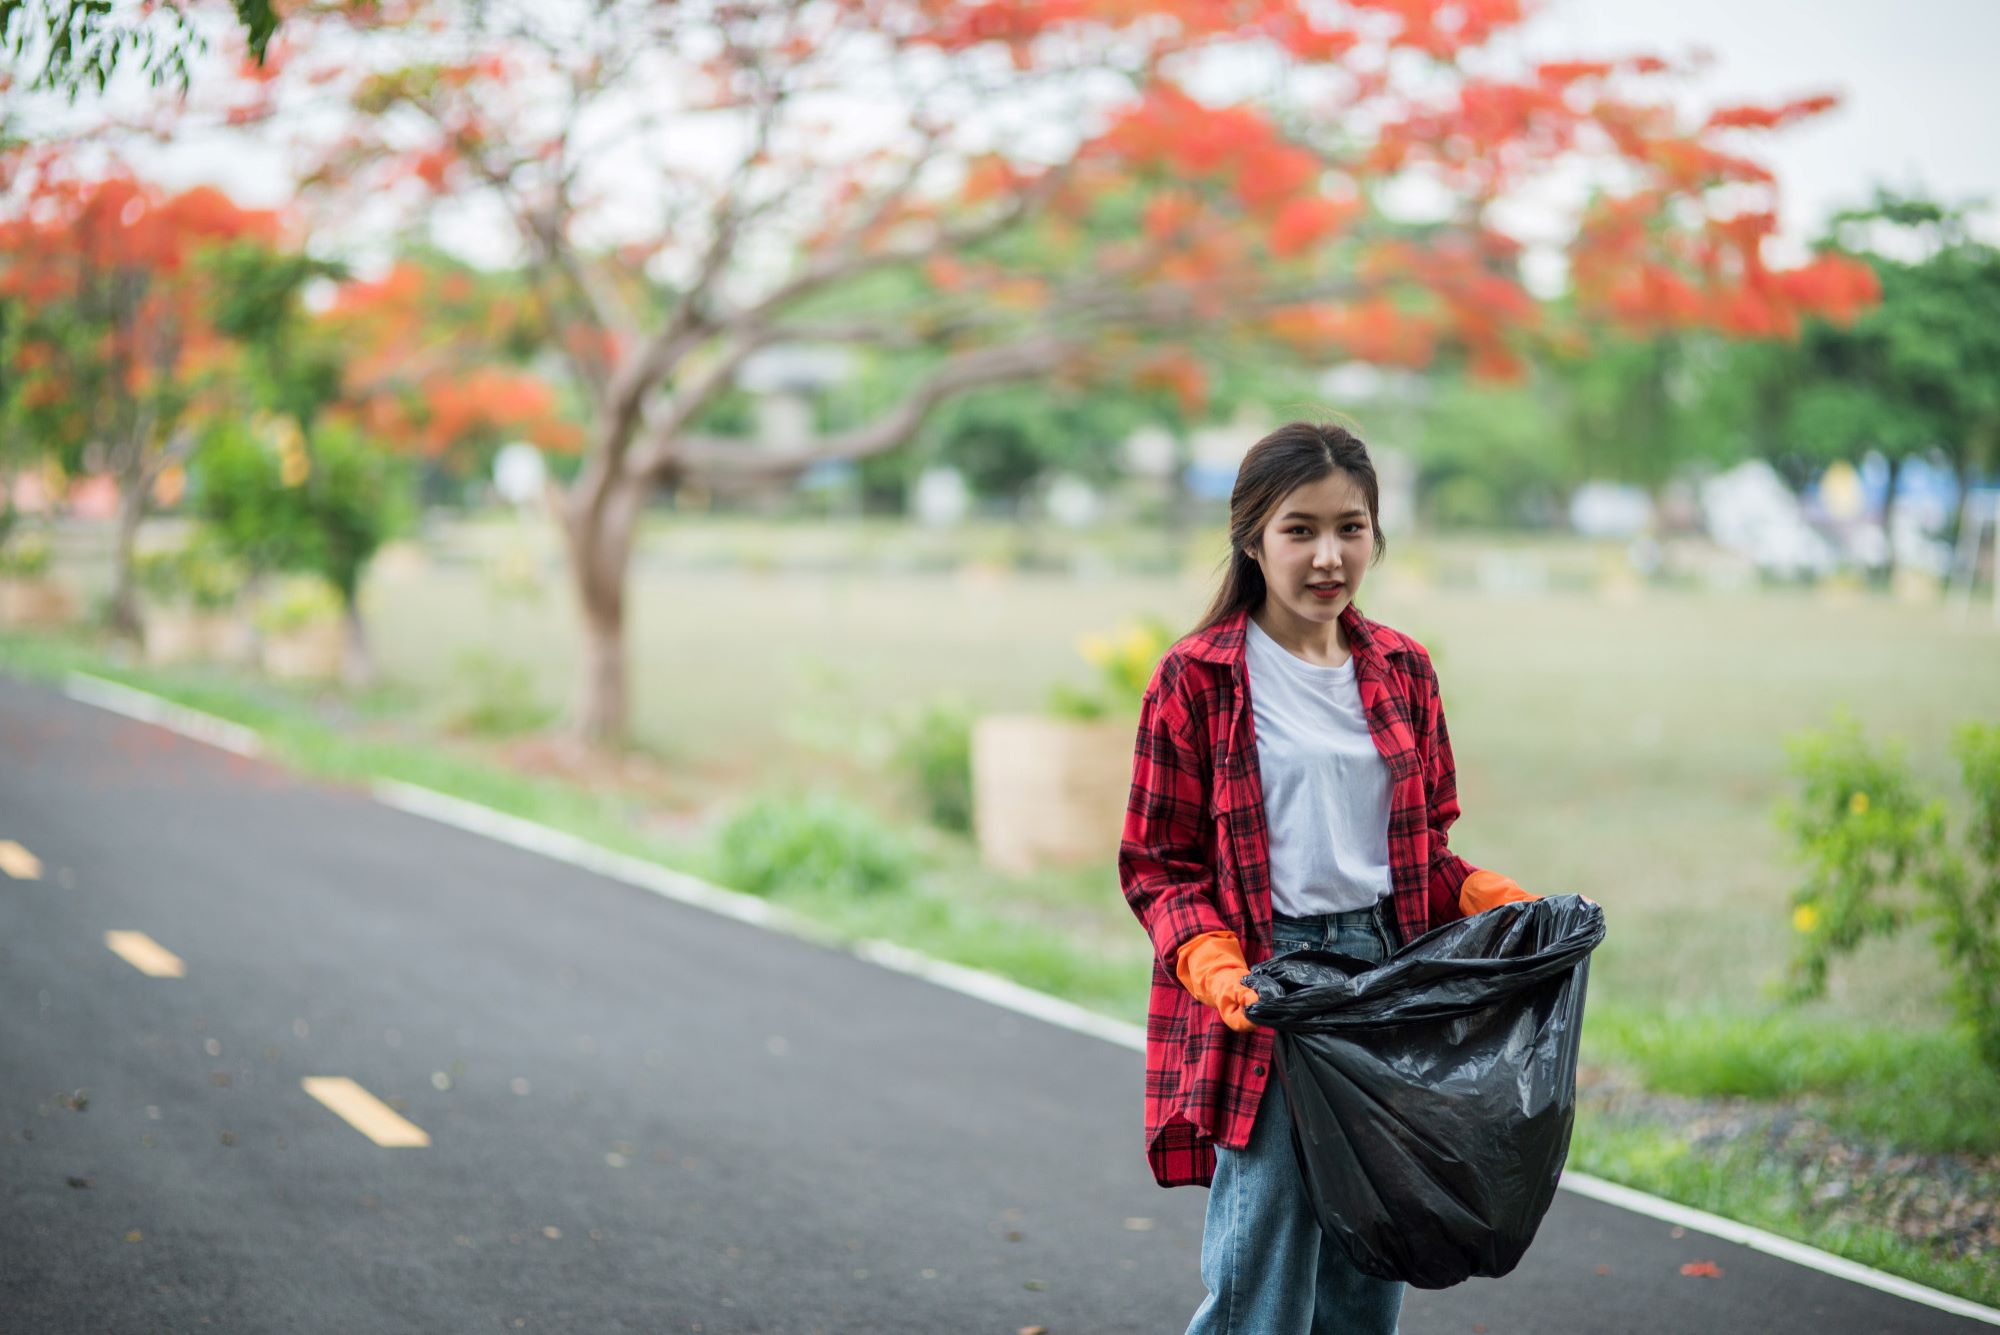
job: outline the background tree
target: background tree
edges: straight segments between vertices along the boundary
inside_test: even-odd
[[[1797,347],[1771,357],[1767,371],[1788,403],[1783,422],[1785,445],[1792,451],[1818,461],[1880,450],[1894,465],[1905,455],[1940,448],[1950,460],[1962,488],[2000,461],[2000,327],[2000,249],[1971,236],[1965,224],[1971,209],[1879,191],[1872,205],[1835,214],[1823,244],[1829,253],[1847,254],[1869,265],[1881,285],[1881,303],[1845,326],[1811,321]]]
[[[1421,365],[1443,352],[1483,375],[1515,375],[1539,313],[1515,274],[1522,245],[1494,222],[1494,206],[1557,165],[1607,167],[1610,190],[1584,219],[1570,247],[1580,313],[1768,332],[1828,304],[1859,299],[1850,266],[1831,256],[1796,274],[1772,273],[1760,253],[1776,219],[1740,209],[1771,180],[1733,141],[1824,110],[1831,99],[1727,110],[1688,126],[1656,86],[1660,60],[1543,63],[1512,77],[1482,72],[1481,48],[1521,18],[1515,0],[1355,0],[1345,5],[1168,3],[1137,10],[1119,0],[1043,5],[942,3],[483,5],[409,3],[289,21],[292,57],[258,99],[268,111],[343,90],[354,115],[307,179],[344,200],[481,201],[515,224],[555,348],[586,406],[588,444],[576,479],[554,496],[585,629],[585,665],[574,723],[588,739],[619,739],[627,721],[624,584],[638,516],[654,487],[717,474],[793,477],[820,459],[864,459],[906,441],[939,402],[980,386],[1038,377],[1071,384],[1151,373],[1191,380],[1188,334],[1280,341],[1306,355]],[[786,341],[897,349],[921,359],[921,377],[871,420],[827,436],[747,447],[694,429],[751,355]],[[1385,186],[1419,177],[1452,202],[1420,245],[1380,207]],[[873,306],[840,299],[885,273],[922,280]]]
[[[195,455],[196,510],[229,551],[256,571],[301,570],[317,574],[338,591],[345,625],[343,677],[351,685],[368,685],[376,676],[359,605],[360,580],[377,549],[411,520],[409,468],[334,413],[344,402],[350,331],[306,313],[301,295],[309,283],[343,277],[342,267],[308,256],[239,243],[205,257],[214,282],[211,303],[214,324],[237,348],[235,411],[216,415]]]
[[[342,674],[349,686],[371,685],[376,675],[359,606],[360,584],[367,565],[384,541],[403,530],[413,517],[408,463],[367,442],[349,425],[321,422],[308,440],[288,417],[257,420],[222,419],[212,425],[195,457],[197,513],[230,551],[256,570],[308,571],[326,580],[340,596],[345,628]]]
[[[234,0],[230,6],[167,2],[120,9],[105,0],[0,0],[0,51],[12,64],[36,67],[27,84],[32,89],[57,89],[72,98],[89,88],[101,91],[119,68],[133,68],[156,86],[170,83],[184,92],[189,86],[189,65],[209,48],[198,14],[232,9],[249,53],[260,64],[279,22],[270,0]]]
[[[378,278],[349,280],[336,291],[317,327],[344,351],[337,396],[327,411],[386,447],[460,481],[487,476],[497,447],[522,439],[556,456],[574,455],[584,443],[567,383],[533,365],[554,355],[540,343],[547,324],[534,289],[514,273],[482,272],[434,251],[406,253]]]
[[[243,209],[209,186],[170,195],[121,170],[100,176],[72,175],[58,150],[47,150],[15,179],[14,207],[0,220],[0,299],[16,302],[23,318],[12,361],[30,429],[45,445],[87,469],[113,473],[121,489],[109,621],[120,634],[140,633],[131,568],[135,536],[160,472],[190,451],[194,438],[181,428],[227,348],[210,319],[210,272],[198,261],[205,250],[234,241],[276,242],[279,220],[270,212]]]
[[[0,297],[0,553],[4,550],[18,523],[19,515],[15,502],[16,480],[40,458],[40,452],[28,432],[22,428],[21,376],[16,366],[23,313],[19,301]]]

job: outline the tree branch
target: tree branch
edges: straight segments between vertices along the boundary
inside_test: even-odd
[[[1047,171],[994,216],[976,224],[954,229],[940,226],[924,243],[862,253],[858,245],[869,223],[855,228],[845,243],[808,265],[805,271],[785,283],[743,313],[742,318],[760,321],[772,316],[794,301],[833,283],[882,268],[922,261],[944,252],[972,247],[999,235],[1029,218],[1059,190],[1076,164],[1075,157]],[[871,218],[879,218],[893,195],[871,210]]]
[[[1055,370],[1080,349],[1076,341],[1045,332],[1020,341],[959,354],[945,362],[874,422],[806,445],[764,450],[749,444],[701,438],[660,441],[649,453],[652,476],[758,478],[783,479],[822,461],[859,459],[884,452],[906,442],[918,429],[931,409],[946,397],[977,387],[1023,379]]]

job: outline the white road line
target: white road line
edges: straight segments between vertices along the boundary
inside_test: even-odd
[[[379,1146],[394,1148],[430,1146],[430,1138],[423,1130],[407,1120],[352,1079],[345,1077],[303,1077],[300,1083],[306,1092],[345,1120]]]
[[[681,903],[824,944],[838,944],[837,937],[827,929],[766,902],[594,844],[567,833],[415,785],[378,780],[373,795],[388,805],[618,879]],[[1888,1274],[1765,1231],[1579,1173],[1565,1172],[1559,1185],[1573,1193],[1745,1245],[1802,1266],[1937,1309],[2000,1326],[2000,1311]],[[888,942],[862,941],[848,947],[857,957],[1067,1029],[1143,1052],[1144,1031],[987,972],[941,961]],[[166,713],[149,720],[219,746],[214,737],[175,727],[174,719]],[[173,711],[195,714],[126,687],[114,687],[121,697],[140,697]],[[126,713],[133,712],[71,690],[73,697]],[[71,682],[100,680],[73,672]]]
[[[104,933],[107,947],[144,974],[157,977],[185,977],[185,963],[176,955],[163,947],[142,931],[115,930]]]
[[[260,740],[253,730],[123,685],[74,670],[67,675],[64,689],[70,697],[156,725],[240,755],[254,757],[260,753]]]
[[[11,840],[0,840],[0,871],[15,880],[39,880],[42,873],[42,863],[32,853],[19,843]]]

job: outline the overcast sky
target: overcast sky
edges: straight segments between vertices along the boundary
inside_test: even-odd
[[[1523,59],[1653,53],[1675,57],[1706,49],[1713,62],[1685,86],[1690,111],[1735,101],[1777,101],[1829,90],[1844,97],[1841,107],[1813,121],[1757,140],[1753,155],[1775,168],[1782,192],[1780,262],[1797,258],[1830,211],[1865,201],[1873,183],[1927,191],[1947,200],[2000,199],[2000,0],[1625,0],[1541,0],[1536,18],[1499,48]],[[272,164],[240,151],[185,144],[155,168],[176,183],[211,178],[248,202],[275,203]],[[2000,241],[2000,210],[1989,210],[1976,224],[1983,235]],[[469,244],[461,226],[446,242],[477,254],[489,245]]]
[[[1832,210],[1859,201],[1871,182],[1925,190],[1950,200],[2000,199],[2000,0],[1577,0],[1546,0],[1526,36],[1533,50],[1582,54],[1645,49],[1672,56],[1703,46],[1715,57],[1709,73],[1693,87],[1717,101],[1766,100],[1830,90],[1844,95],[1843,106],[1819,119],[1772,136],[1759,147],[1759,156],[1778,172],[1789,233],[1811,233]],[[2000,227],[1989,212],[1979,230],[2000,240]]]

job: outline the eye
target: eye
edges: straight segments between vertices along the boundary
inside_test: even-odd
[[[1300,533],[1309,531],[1304,525],[1296,525],[1287,530],[1288,533]]]

